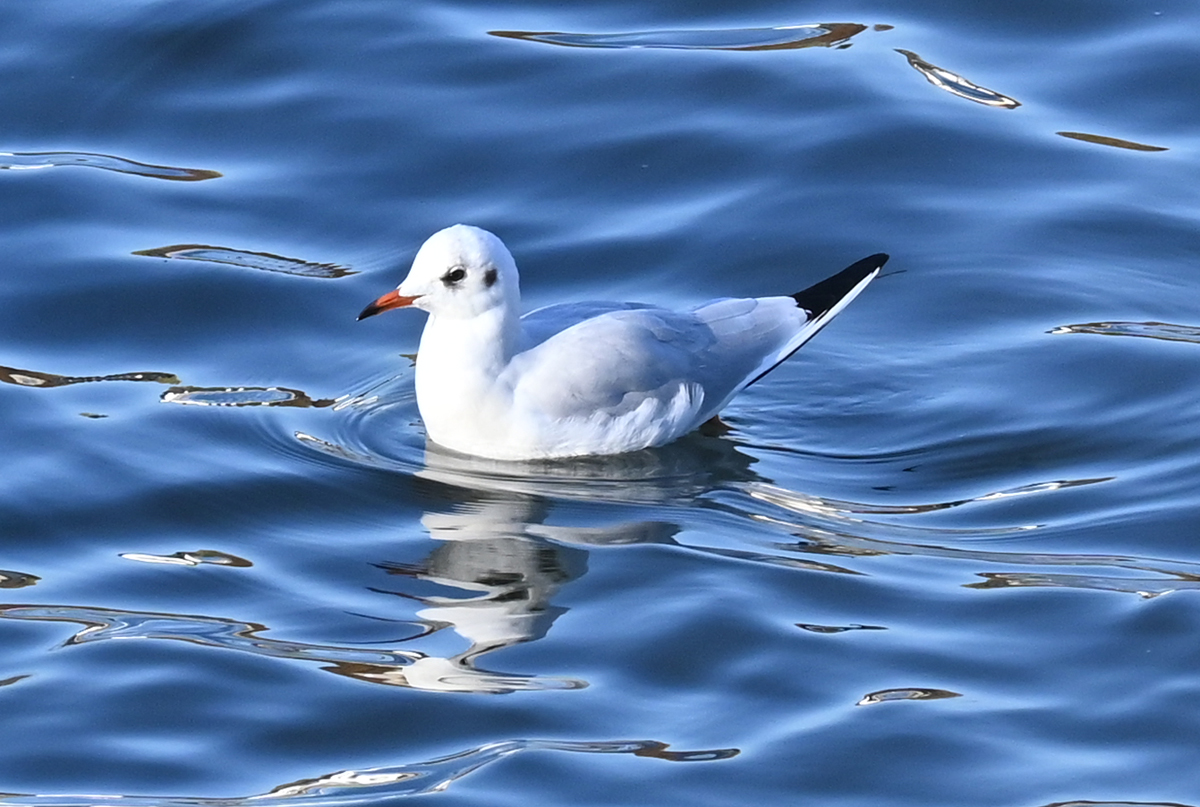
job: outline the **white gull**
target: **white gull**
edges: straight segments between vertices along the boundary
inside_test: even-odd
[[[415,382],[417,405],[431,441],[462,453],[506,461],[623,453],[667,444],[715,416],[733,397],[794,353],[867,286],[889,257],[875,254],[804,290],[788,296],[713,300],[683,313],[641,303],[591,302],[550,305],[521,316],[518,271],[511,253],[495,234],[461,223],[435,233],[421,247],[404,282],[363,309],[359,320],[389,309],[414,306],[430,314],[420,340]]]

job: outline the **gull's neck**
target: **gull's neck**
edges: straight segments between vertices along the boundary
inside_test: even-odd
[[[519,349],[521,341],[521,325],[518,313],[507,306],[493,308],[468,319],[439,316],[431,314],[422,334],[419,355],[425,356],[427,352],[436,357],[440,367],[439,374],[447,371],[460,372],[476,371],[493,377],[499,374]]]
[[[422,334],[416,366],[416,390],[418,402],[428,434],[435,442],[461,450],[460,440],[495,439],[497,429],[503,430],[500,417],[511,401],[512,391],[498,382],[502,372],[521,348],[521,322],[516,310],[510,306],[501,306],[467,319],[431,315]]]

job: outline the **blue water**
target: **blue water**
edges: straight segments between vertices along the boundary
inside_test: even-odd
[[[0,5],[0,211],[5,247],[0,280],[0,589],[0,805],[236,805],[251,797],[288,804],[595,805],[863,804],[906,805],[1197,804],[1200,450],[1194,397],[1200,377],[1200,146],[1193,100],[1200,78],[1199,11],[1187,2],[849,5],[408,2],[311,0],[98,3],[46,0]],[[472,462],[426,446],[411,385],[421,314],[353,321],[361,306],[396,284],[426,236],[458,220],[495,230],[518,257],[527,307],[571,299],[632,299],[681,306],[720,296],[790,293],[876,250],[892,254],[886,273],[798,355],[735,401],[723,416],[733,431],[624,457],[538,464]]]

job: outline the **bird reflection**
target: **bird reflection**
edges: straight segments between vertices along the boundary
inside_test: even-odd
[[[729,480],[751,478],[750,459],[727,441],[696,438],[670,448],[578,461],[499,462],[427,448],[425,467],[417,472],[422,500],[435,502],[420,520],[436,547],[419,563],[382,562],[376,565],[392,577],[391,594],[418,602],[417,619],[433,634],[454,635],[467,646],[450,655],[424,657],[406,665],[344,668],[338,671],[373,682],[450,692],[504,692],[520,688],[583,687],[583,681],[504,675],[483,671],[478,665],[486,653],[543,638],[565,609],[552,603],[561,588],[587,572],[587,547],[651,543],[673,543],[679,525],[665,521],[636,520],[604,525],[546,524],[555,501],[571,497],[636,502],[689,499]]]
[[[529,525],[540,522],[547,515],[545,503],[531,497],[490,497],[468,500],[445,512],[428,512],[421,521],[438,546],[418,564],[387,562],[376,564],[399,581],[398,590],[388,592],[417,601],[422,607],[415,614],[431,633],[450,629],[469,644],[466,649],[447,657],[428,656],[401,668],[378,671],[359,670],[357,678],[438,691],[500,692],[516,688],[512,676],[501,681],[496,675],[478,671],[474,664],[486,653],[543,637],[564,609],[551,605],[551,599],[565,583],[582,575],[586,569],[585,551],[555,545],[529,534]],[[441,590],[454,590],[464,595],[413,593],[405,589],[427,588],[429,583]],[[583,687],[583,682],[562,680],[558,683],[567,688]],[[546,688],[549,682],[541,681],[536,688]]]
[[[565,500],[640,504],[658,503],[723,508],[703,495],[718,489],[734,490],[759,478],[750,469],[755,460],[731,441],[694,435],[669,447],[613,457],[514,463],[502,463],[444,452],[431,445],[418,469],[354,445],[345,445],[296,432],[299,443],[343,463],[398,471],[418,484],[418,499],[430,503],[420,521],[434,545],[418,562],[376,561],[375,566],[390,577],[373,590],[416,603],[401,649],[318,644],[272,638],[267,625],[225,618],[64,605],[0,607],[0,619],[33,619],[85,625],[67,644],[113,638],[175,640],[283,659],[321,662],[323,670],[365,682],[443,692],[501,693],[585,687],[585,680],[490,671],[482,666],[485,654],[544,637],[565,609],[552,602],[561,588],[587,572],[587,548],[646,543],[677,544],[678,524],[657,520],[632,520],[610,524],[546,522]],[[846,571],[817,561],[734,548],[687,547],[697,552],[799,568]],[[128,559],[180,565],[196,553],[152,556],[124,554]]]

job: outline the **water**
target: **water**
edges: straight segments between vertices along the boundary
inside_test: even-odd
[[[0,804],[406,803],[615,805],[1200,803],[1195,769],[1199,478],[1194,393],[1200,372],[1197,254],[1196,11],[1190,4],[783,5],[331,2],[49,2],[0,7],[4,263],[0,277],[1,566]],[[411,387],[420,315],[353,322],[361,306],[395,284],[426,235],[459,220],[496,230],[517,254],[529,308],[562,299],[633,299],[681,306],[717,296],[792,292],[875,250],[892,253],[887,272],[809,346],[728,408],[730,432],[620,458],[519,465],[476,462],[426,448]]]

